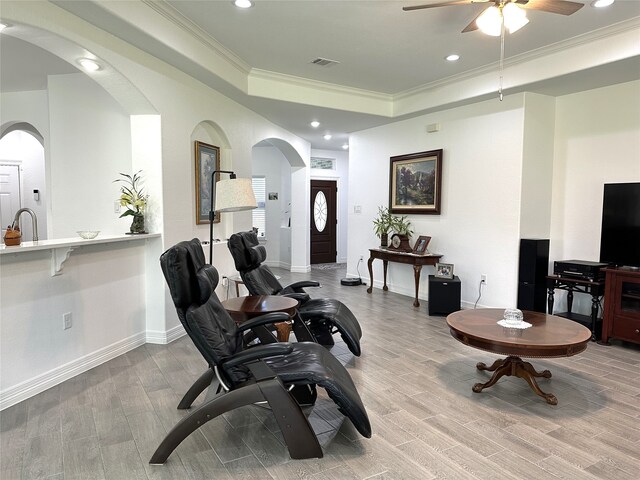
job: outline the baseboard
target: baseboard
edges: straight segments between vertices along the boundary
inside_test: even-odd
[[[265,260],[264,265],[274,268],[281,268],[287,270],[291,269],[291,264],[286,262],[278,261],[270,262]]]
[[[144,344],[146,340],[145,331],[134,335],[60,366],[0,392],[0,410],[3,410],[63,382]]]
[[[173,327],[166,331],[156,331],[146,330],[146,343],[159,344],[167,344],[185,335],[186,333],[183,326],[180,324],[174,327]]]
[[[295,273],[308,273],[312,270],[311,269],[310,265],[302,266],[296,266],[292,265],[290,268],[290,272]]]

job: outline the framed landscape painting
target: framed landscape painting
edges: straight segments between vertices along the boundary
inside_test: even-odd
[[[211,179],[212,175],[215,170],[220,170],[220,152],[219,147],[207,144],[199,141],[195,141],[195,174],[196,208],[196,224],[209,224],[209,213],[211,206]],[[220,215],[217,211],[214,216],[214,223],[219,223],[220,219]],[[216,181],[219,181],[219,172],[216,176]]]
[[[392,214],[440,214],[442,173],[442,157],[443,149],[435,150],[391,157],[390,172],[390,210]]]

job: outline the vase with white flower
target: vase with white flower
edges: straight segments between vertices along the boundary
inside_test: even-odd
[[[126,209],[119,217],[132,216],[133,220],[130,229],[130,234],[136,234],[147,233],[145,229],[145,220],[144,213],[148,203],[148,196],[144,190],[141,170],[131,175],[124,173],[119,173],[123,178],[116,179],[113,183],[121,183],[120,192],[121,194],[119,199],[120,205]]]

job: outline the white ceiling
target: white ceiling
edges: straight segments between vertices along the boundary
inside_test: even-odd
[[[319,87],[358,89],[357,93],[383,98],[404,95],[414,90],[444,83],[449,79],[491,72],[498,86],[497,64],[500,46],[498,38],[486,36],[478,31],[462,34],[462,30],[486,5],[453,6],[409,12],[402,11],[402,6],[430,3],[435,1],[327,1],[299,0],[281,1],[257,0],[253,9],[238,10],[230,0],[210,1],[193,0],[143,1],[81,1],[53,0],[55,4],[172,64],[292,132],[309,140],[314,148],[337,149],[348,140],[348,133],[403,118],[355,108],[324,107],[322,102],[283,101],[276,95],[252,94],[214,69],[206,68],[196,54],[184,51],[168,30],[156,35],[134,15],[147,9],[150,17],[159,13],[173,27],[210,49],[212,58],[218,53],[247,75],[275,75],[302,81],[320,82]],[[585,0],[578,0],[586,5],[571,16],[528,10],[529,24],[515,34],[506,36],[505,53],[507,59],[543,53],[569,41],[578,42],[610,27],[640,16],[640,0],[619,0],[609,8],[595,9]],[[614,63],[560,76],[511,89],[508,93],[526,89],[554,95],[640,78],[640,63],[637,56]],[[19,75],[31,78],[37,75],[36,62],[43,72],[48,68],[65,70],[53,65],[50,60],[25,63],[24,58],[36,59],[34,50],[22,57],[18,41],[6,41],[3,34],[1,43],[2,91],[28,84]],[[341,62],[331,67],[319,67],[309,63],[318,56]],[[459,62],[451,63],[443,60],[450,52],[461,55]],[[322,126],[316,131],[307,124],[313,119],[321,120]],[[321,138],[327,130],[335,136],[328,142]],[[415,115],[429,110],[417,108],[411,113]]]

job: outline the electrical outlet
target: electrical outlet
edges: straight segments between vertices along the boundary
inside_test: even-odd
[[[224,276],[222,278],[222,286],[226,287],[228,284],[228,277]]]
[[[485,274],[481,274],[481,283],[484,283],[482,284],[487,285],[487,275]]]
[[[70,329],[72,326],[72,314],[73,313],[69,312],[63,314],[63,330]]]
[[[364,260],[364,256],[362,255],[360,255],[359,260],[362,261]]]
[[[121,206],[119,201],[114,201],[114,213],[120,213],[121,209]]]

